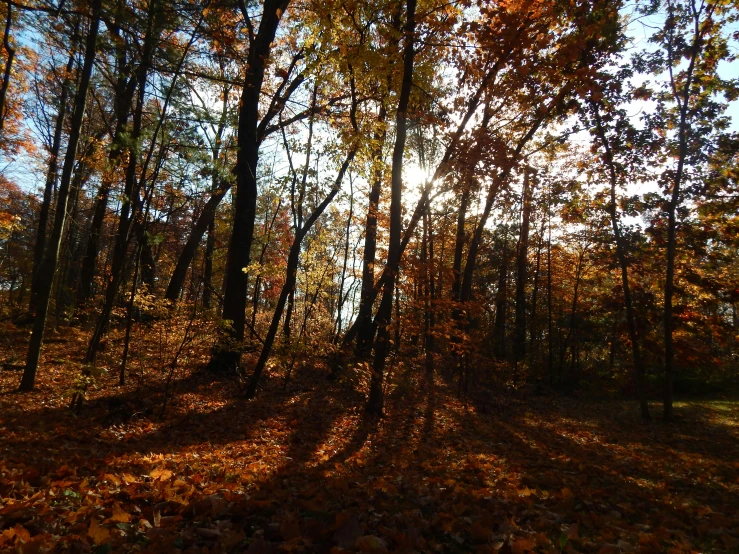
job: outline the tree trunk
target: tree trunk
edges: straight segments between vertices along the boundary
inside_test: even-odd
[[[622,236],[617,210],[616,194],[617,180],[616,168],[612,151],[603,124],[598,105],[593,101],[592,106],[596,124],[596,131],[604,149],[604,160],[609,174],[610,188],[610,200],[608,208],[616,245],[616,254],[620,268],[629,337],[631,344],[632,357],[634,372],[634,381],[636,388],[642,421],[649,421],[651,418],[646,397],[644,378],[645,373],[640,350],[640,343],[636,320],[636,316],[632,298],[628,273],[629,265],[626,255],[624,240]]]
[[[53,227],[43,264],[38,290],[38,301],[25,369],[19,390],[28,391],[33,389],[40,356],[53,281],[56,271],[60,246],[65,224],[71,179],[86,105],[86,99],[96,54],[96,46],[103,0],[95,0],[92,6],[92,16],[85,46],[84,60],[79,81],[79,87],[76,94],[74,110],[71,122],[69,139],[62,172]]]
[[[11,76],[12,66],[16,52],[10,42],[10,34],[12,23],[12,7],[13,3],[7,0],[7,12],[6,23],[3,36],[3,43],[7,57],[5,65],[2,84],[0,87],[0,136],[4,130],[4,126],[6,111],[6,98]]]
[[[433,309],[434,285],[433,254],[433,244],[430,212],[427,207],[423,220],[423,231],[422,254],[421,259],[422,263],[424,310],[424,345],[426,368],[427,373],[431,373],[434,368],[434,359],[433,355],[434,345],[433,335],[435,323]]]
[[[165,298],[174,302],[178,299],[187,275],[188,270],[205,233],[213,224],[218,205],[231,187],[229,181],[223,180],[204,206],[181,252],[165,293]]]
[[[539,331],[537,327],[537,313],[538,301],[539,281],[541,266],[541,253],[543,242],[543,233],[545,221],[542,218],[542,223],[538,235],[537,241],[536,262],[533,280],[533,287],[531,305],[531,323],[530,327],[531,345],[531,354],[533,358],[537,357],[539,350]]]
[[[51,208],[52,194],[58,178],[59,155],[64,127],[64,121],[67,110],[67,104],[71,83],[70,76],[74,68],[76,53],[73,46],[77,43],[79,24],[79,19],[75,25],[74,34],[72,39],[73,49],[67,63],[59,100],[59,104],[51,147],[49,153],[49,165],[39,217],[33,261],[31,292],[29,311],[34,314],[37,296],[38,278],[44,254],[48,229],[48,221]]]
[[[297,229],[288,257],[287,276],[280,293],[275,310],[256,365],[247,385],[246,397],[250,399],[254,397],[260,376],[269,358],[273,344],[279,328],[280,321],[288,295],[295,287],[302,243],[305,236],[325,210],[339,191],[345,174],[356,153],[356,148],[352,148],[339,171],[331,191],[308,218],[303,226]]]
[[[337,306],[337,315],[335,325],[336,329],[333,337],[337,336],[341,333],[342,327],[342,311],[344,303],[344,290],[346,278],[346,274],[350,244],[350,237],[351,225],[353,217],[354,204],[353,183],[352,177],[350,175],[350,204],[346,227],[344,251],[343,261],[340,282]]]
[[[215,244],[215,222],[212,218],[208,225],[205,253],[204,254],[203,291],[202,296],[203,307],[207,310],[211,308],[211,301],[213,289],[212,277],[213,275],[213,259]]]
[[[129,75],[130,64],[126,56],[125,41],[120,38],[120,28],[112,23],[108,30],[111,35],[115,37],[114,44],[119,45],[116,51],[116,69],[118,76],[115,89],[114,104],[116,123],[114,134],[111,143],[111,148],[108,158],[108,164],[111,168],[115,168],[120,160],[129,117],[133,109],[133,104],[138,80]],[[91,297],[93,284],[99,251],[101,234],[107,209],[110,191],[114,174],[112,169],[103,173],[97,195],[84,256],[81,265],[78,295],[78,303],[86,301]]]
[[[356,355],[363,358],[369,356],[376,330],[372,318],[372,308],[376,297],[374,293],[375,281],[375,274],[374,270],[377,241],[377,218],[380,195],[384,179],[384,171],[382,165],[382,147],[386,138],[386,131],[375,133],[375,140],[379,143],[373,154],[373,160],[375,164],[372,186],[370,190],[368,207],[365,228],[365,236],[362,271],[362,285],[360,291],[360,303],[356,323],[358,327],[357,332]],[[386,110],[383,102],[380,107],[377,121],[383,124],[386,118]]]
[[[159,19],[159,6],[152,2],[149,8],[147,27],[141,63],[138,69],[136,87],[138,91],[138,96],[128,148],[129,159],[125,178],[124,197],[121,207],[111,262],[111,271],[106,290],[104,304],[93,334],[90,340],[85,358],[85,363],[94,363],[97,355],[98,347],[107,326],[123,274],[130,238],[131,229],[135,218],[135,202],[139,201],[140,186],[144,179],[137,179],[137,169],[139,154],[139,147],[138,143],[142,133],[142,122],[146,91],[146,82],[153,55],[155,36],[155,29],[159,27],[154,21]]]
[[[396,138],[392,157],[390,226],[387,267],[384,273],[383,294],[376,318],[377,334],[370,387],[370,391],[366,408],[368,413],[379,416],[383,410],[383,384],[386,359],[390,345],[389,329],[392,317],[393,294],[395,287],[401,253],[402,195],[402,172],[407,130],[406,125],[406,118],[413,78],[416,0],[407,0],[406,21],[404,30],[405,42],[403,60],[403,75],[396,116]]]
[[[547,337],[548,341],[547,348],[548,348],[547,361],[548,370],[550,385],[554,384],[555,379],[553,367],[553,320],[552,285],[551,231],[551,185],[549,185],[548,192],[547,215],[548,238],[547,243]]]
[[[228,336],[221,339],[214,349],[209,366],[212,370],[227,371],[239,367],[246,319],[247,274],[242,270],[249,266],[255,221],[257,197],[257,169],[259,153],[259,139],[257,131],[259,124],[259,102],[266,66],[282,13],[287,9],[290,0],[266,0],[257,35],[250,42],[244,84],[240,101],[237,141],[238,149],[235,171],[236,177],[236,194],[233,227],[228,249],[222,319],[229,324]]]
[[[576,269],[572,303],[571,305],[568,332],[564,340],[560,350],[559,373],[561,378],[563,374],[565,356],[576,327],[575,323],[579,292],[581,282],[585,252],[584,248],[579,254]],[[571,355],[574,356],[574,346],[571,346]]]
[[[465,223],[470,194],[470,187],[468,183],[462,192],[457,219],[453,265],[453,279],[451,291],[451,297],[453,301],[460,302],[461,285],[462,277],[462,263],[465,238]]]
[[[528,167],[524,170],[524,177],[522,199],[522,219],[517,251],[516,274],[515,335],[515,360],[517,364],[525,359],[526,351],[526,291],[528,256],[529,231],[533,189],[531,171]]]
[[[508,277],[508,258],[507,235],[507,230],[506,230],[500,267],[496,298],[496,306],[494,326],[495,330],[495,354],[497,359],[504,360],[506,356],[506,330],[508,295],[507,289]]]

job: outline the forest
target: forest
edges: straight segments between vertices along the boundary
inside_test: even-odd
[[[198,553],[356,552],[739,553],[739,1],[722,0],[0,0],[0,516],[0,551],[31,553],[179,552]]]

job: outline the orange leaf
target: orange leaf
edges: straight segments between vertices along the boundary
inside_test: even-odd
[[[157,468],[150,472],[150,478],[157,479],[161,481],[165,481],[169,479],[173,476],[173,473],[169,470],[162,468]]]
[[[87,534],[93,541],[96,545],[100,545],[105,543],[109,541],[110,537],[110,531],[104,527],[100,526],[97,520],[93,518],[90,523],[90,525]]]
[[[116,503],[113,507],[113,514],[111,518],[112,521],[122,523],[127,523],[132,520],[132,516],[126,512]]]
[[[518,537],[512,545],[512,550],[514,554],[522,554],[533,551],[535,546],[535,542],[531,539],[523,537]]]

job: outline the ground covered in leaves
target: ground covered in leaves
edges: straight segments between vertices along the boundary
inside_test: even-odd
[[[0,355],[0,551],[43,552],[739,552],[739,405],[729,401],[684,402],[677,405],[678,422],[638,424],[634,404],[620,401],[588,401],[578,397],[499,395],[460,401],[452,389],[438,377],[433,384],[416,377],[419,372],[409,365],[395,370],[386,401],[386,417],[376,422],[362,416],[363,394],[358,380],[330,382],[323,367],[300,368],[285,389],[277,367],[266,381],[256,401],[243,401],[235,381],[214,379],[191,368],[177,368],[166,409],[162,414],[164,374],[140,371],[125,387],[117,387],[115,374],[101,374],[88,393],[88,401],[77,416],[67,409],[78,367],[68,361],[75,337],[53,341],[47,346],[36,392],[21,395],[14,392],[21,374],[17,363],[8,362],[7,344],[19,349],[24,339],[23,331],[7,343]]]

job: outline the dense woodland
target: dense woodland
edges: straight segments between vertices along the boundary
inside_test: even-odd
[[[626,504],[586,499],[588,455],[580,453],[580,481],[558,465],[509,484],[513,492],[487,512],[509,514],[493,524],[469,507],[491,496],[473,491],[488,485],[470,486],[433,518],[421,509],[423,523],[393,523],[365,507],[416,496],[441,503],[433,479],[458,492],[467,472],[480,476],[495,463],[477,447],[521,442],[515,454],[529,457],[511,464],[524,475],[532,457],[553,460],[546,427],[567,421],[572,433],[591,433],[592,449],[605,431],[640,438],[639,458],[697,464],[676,454],[684,437],[656,435],[682,423],[718,472],[706,493],[683,504],[732,517],[723,502],[737,495],[736,466],[719,454],[736,448],[736,410],[690,406],[678,414],[681,398],[729,392],[739,384],[739,132],[737,132],[739,5],[735,0],[9,0],[0,2],[0,323],[7,466],[0,461],[0,545],[38,553],[65,536],[57,551],[730,551],[739,545],[736,520],[660,534],[655,520],[675,499],[647,508],[655,493],[637,491]],[[278,473],[256,486],[241,470],[219,470],[207,477],[178,445],[200,445],[200,456],[216,456],[195,437],[220,445],[270,429],[288,443],[335,429],[357,428],[346,439],[345,454],[319,452],[318,467],[286,446],[251,463]],[[320,465],[351,472],[327,484],[311,486],[351,496],[352,482],[380,497],[329,509],[297,507],[285,474],[330,480]],[[416,465],[432,472],[445,443],[403,434],[413,417],[425,431],[431,417],[454,438],[444,476],[421,482],[414,493],[389,473]],[[547,520],[605,505],[633,526],[624,534],[603,534],[604,520]],[[56,472],[70,528],[38,524],[55,489],[44,474]],[[57,454],[54,436],[107,442],[105,453]],[[384,443],[390,457],[361,463],[379,473],[365,481],[351,473],[363,448]],[[117,498],[85,512],[85,490]],[[163,452],[134,462],[127,441],[149,441],[138,452]],[[169,505],[136,502],[144,485]],[[528,427],[504,432],[489,421],[508,418]],[[565,482],[544,493],[542,473]],[[436,451],[410,448],[416,439]]]

